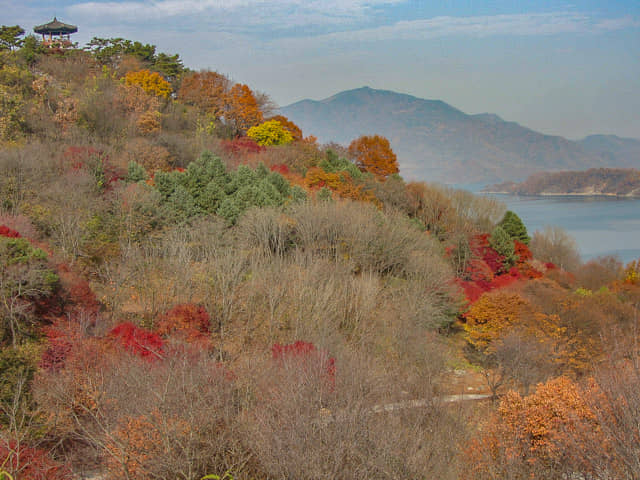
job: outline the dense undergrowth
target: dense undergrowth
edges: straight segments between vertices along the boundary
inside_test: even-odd
[[[272,115],[269,98],[214,72],[188,72],[177,59],[141,45],[93,41],[93,51],[42,51],[31,43],[16,51],[0,51],[1,118],[0,185],[0,470],[18,479],[65,479],[99,474],[109,478],[193,480],[212,473],[240,478],[634,478],[638,475],[636,414],[640,404],[636,350],[640,266],[606,258],[581,264],[571,240],[558,229],[528,234],[518,217],[494,200],[432,184],[403,182],[390,149],[379,137],[363,137],[354,148],[319,144],[286,118]],[[476,405],[442,402],[453,368],[462,364],[481,372],[499,402]],[[414,399],[424,400],[421,408],[404,408]]]

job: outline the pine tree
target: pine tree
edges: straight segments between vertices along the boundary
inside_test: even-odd
[[[528,235],[526,227],[518,215],[512,211],[508,210],[505,214],[502,220],[498,225],[513,239],[517,239],[523,243],[528,245],[530,241],[530,237]]]

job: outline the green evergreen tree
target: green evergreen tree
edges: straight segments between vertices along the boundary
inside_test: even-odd
[[[515,260],[515,247],[512,239],[506,231],[501,226],[496,226],[492,232],[489,241],[490,246],[499,254],[505,258],[505,267],[512,265]]]
[[[18,48],[23,44],[23,40],[19,38],[25,34],[24,29],[17,25],[13,26],[8,26],[2,25],[0,28],[0,50],[9,50],[13,51],[14,49]]]
[[[231,180],[226,186],[226,194],[232,194],[241,188],[247,186],[255,184],[258,178],[254,170],[245,165],[240,165],[235,172],[231,175]]]
[[[267,179],[278,191],[283,198],[289,197],[291,192],[291,187],[288,181],[280,174],[276,172],[271,172],[267,177]]]
[[[528,235],[526,227],[518,215],[512,211],[508,210],[505,214],[499,225],[510,237],[528,245],[530,241],[530,237]]]
[[[164,75],[169,81],[174,81],[185,69],[181,59],[180,59],[178,54],[173,55],[169,55],[165,53],[158,53],[153,64],[153,69]]]
[[[145,169],[141,165],[133,161],[129,163],[127,171],[127,175],[124,180],[130,183],[136,183],[142,181],[148,180],[148,175]]]
[[[221,217],[226,220],[228,224],[233,225],[235,224],[241,213],[241,210],[238,204],[238,200],[233,197],[226,197],[222,202],[218,208],[216,213]]]
[[[211,180],[204,189],[202,193],[196,201],[197,206],[208,213],[215,213],[219,206],[224,200],[226,197],[224,190],[216,180]]]
[[[256,167],[255,171],[256,175],[259,179],[262,179],[268,176],[270,172],[265,165],[262,162]]]
[[[305,190],[301,187],[295,184],[291,189],[290,194],[292,204],[301,204],[307,201],[307,194]]]
[[[345,158],[339,156],[331,150],[327,150],[326,154],[326,158],[319,163],[319,167],[328,173],[336,173],[344,171],[348,172],[353,180],[360,180],[365,174],[352,162]]]
[[[32,35],[27,35],[23,41],[19,54],[24,60],[28,65],[33,65],[36,60],[38,55],[45,53],[45,49],[44,48],[36,36]]]
[[[154,181],[156,188],[162,196],[163,200],[167,201],[174,192],[177,187],[182,184],[184,176],[181,172],[169,172],[157,171],[154,176]]]
[[[192,217],[198,214],[199,210],[192,196],[184,186],[178,185],[167,201],[165,209],[166,208],[167,217],[172,221],[176,223],[181,223],[185,222]]]

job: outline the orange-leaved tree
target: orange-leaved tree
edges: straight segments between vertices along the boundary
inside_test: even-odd
[[[495,343],[500,337],[503,331],[523,321],[524,315],[532,313],[531,305],[518,293],[498,291],[497,292],[483,295],[473,304],[465,315],[466,322],[464,326],[468,336],[467,341],[477,350],[484,353],[491,353],[495,347]]]
[[[538,385],[534,394],[524,397],[514,392],[507,393],[501,402],[497,412],[489,421],[479,438],[475,439],[465,451],[470,466],[463,478],[475,479],[512,478],[545,479],[550,478],[612,478],[591,476],[593,472],[583,455],[583,449],[595,439],[602,439],[597,419],[587,400],[589,394],[566,377],[560,377]],[[603,450],[607,446],[602,442]]]
[[[371,136],[362,136],[352,141],[348,149],[349,154],[354,158],[357,166],[363,171],[370,172],[380,179],[386,179],[388,176],[399,172],[397,157],[391,148],[389,141],[385,137],[378,135]]]
[[[263,121],[263,115],[261,111],[257,100],[254,94],[248,86],[244,84],[235,84],[229,92],[227,99],[227,108],[224,114],[225,123],[229,125],[233,128],[236,135],[242,135],[246,133],[248,129],[259,124]]]
[[[298,141],[303,139],[303,135],[302,131],[300,127],[286,117],[282,115],[274,115],[266,120],[275,120],[279,122],[285,129],[289,131],[294,141]]]
[[[178,99],[184,103],[196,106],[205,111],[217,119],[224,113],[228,93],[230,86],[230,80],[225,76],[216,72],[206,71],[202,72],[195,72],[185,77],[178,92]]]

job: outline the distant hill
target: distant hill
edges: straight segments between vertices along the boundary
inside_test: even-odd
[[[613,135],[591,135],[577,142],[585,151],[599,156],[608,164],[620,166],[638,167],[640,164],[640,140],[627,138],[623,138]]]
[[[634,169],[620,169],[598,168],[584,171],[545,172],[532,175],[522,183],[506,182],[501,184],[489,186],[484,190],[495,193],[506,193],[524,195],[544,195],[617,196],[640,197],[640,170]]]
[[[469,115],[439,100],[427,100],[404,94],[365,87],[339,93],[322,101],[304,100],[279,109],[282,113],[301,127],[304,132],[317,136],[320,141],[346,144],[363,134],[381,134],[388,138],[399,159],[402,175],[409,179],[432,180],[455,183],[495,182],[509,180],[522,180],[534,172],[560,170],[582,170],[592,167],[625,167],[640,166],[640,157],[627,157],[624,140],[615,151],[600,147],[607,143],[584,139],[585,144],[568,140],[559,136],[544,135],[513,122],[508,122],[493,114]]]

